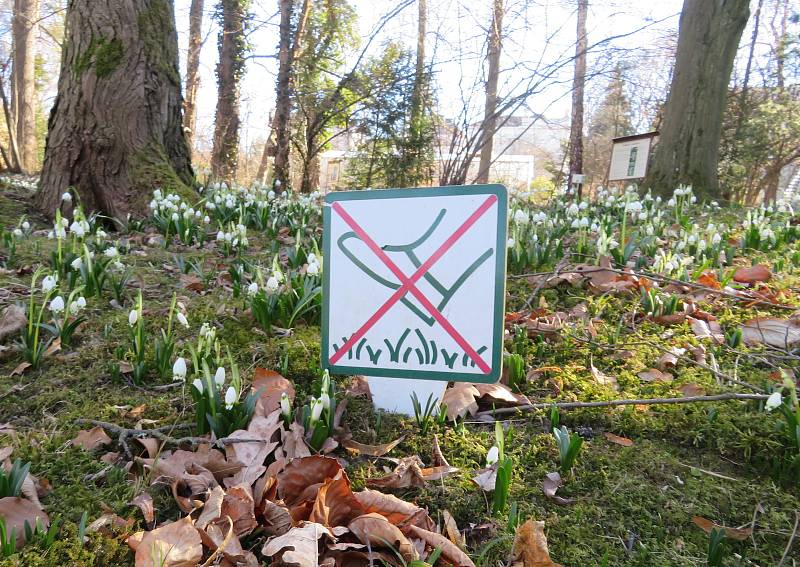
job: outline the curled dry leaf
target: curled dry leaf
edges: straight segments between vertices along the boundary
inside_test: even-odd
[[[745,344],[750,345],[755,345],[764,344],[770,346],[781,348],[787,348],[799,342],[800,342],[800,321],[792,319],[784,319],[764,317],[759,317],[746,322],[742,327],[742,337]]]
[[[243,549],[239,540],[234,533],[232,523],[229,521],[227,526],[223,528],[216,524],[208,525],[205,530],[198,530],[204,544],[210,549],[221,554],[226,559],[220,565],[243,567],[258,567],[261,565],[252,553]]]
[[[203,531],[209,523],[216,520],[221,517],[222,504],[225,494],[223,487],[217,486],[211,490],[207,496],[200,515],[195,524],[196,528]]]
[[[411,561],[419,558],[415,548],[398,527],[392,524],[382,515],[375,513],[369,513],[356,518],[348,524],[348,528],[361,543],[377,547],[391,546],[398,551],[405,561]]]
[[[282,448],[286,456],[287,461],[312,456],[305,439],[305,432],[303,426],[298,423],[294,422],[290,424],[289,431],[281,429],[282,441]]]
[[[450,421],[463,417],[468,413],[473,416],[478,410],[478,403],[474,400],[481,395],[473,384],[465,382],[455,382],[452,386],[446,389],[441,402],[446,405],[448,418]]]
[[[274,371],[259,367],[256,367],[252,387],[253,391],[260,391],[259,397],[254,414],[257,416],[266,416],[280,408],[280,399],[282,394],[286,393],[290,400],[294,400],[295,396],[295,389],[291,381]]]
[[[345,525],[355,518],[366,513],[362,505],[352,492],[349,479],[344,470],[340,470],[335,477],[327,479],[320,488],[313,506],[309,520],[331,527]]]
[[[724,341],[724,333],[719,323],[715,320],[704,320],[692,317],[688,317],[687,319],[693,332],[698,339],[711,339],[713,343],[722,344]]]
[[[599,370],[594,366],[593,361],[590,361],[590,368],[591,374],[594,380],[599,384],[607,386],[611,388],[618,392],[619,388],[616,378],[612,376],[608,376]]]
[[[529,404],[530,400],[525,395],[512,392],[507,386],[498,383],[488,384],[475,383],[473,385],[479,393],[479,399],[484,399],[493,405],[499,404],[506,405],[514,405]]]
[[[686,349],[677,347],[672,347],[669,352],[665,352],[658,360],[656,366],[658,370],[665,371],[669,368],[673,368],[677,365],[679,358],[685,354]]]
[[[409,532],[414,536],[421,539],[430,547],[434,549],[440,549],[442,558],[451,563],[456,567],[475,567],[475,565],[468,555],[461,550],[458,546],[444,536],[440,534],[419,528],[415,526],[409,526]]]
[[[392,489],[424,486],[425,480],[421,466],[421,462],[418,456],[408,456],[400,459],[394,471],[382,477],[374,479],[368,479],[366,482],[367,486],[375,488],[392,488]]]
[[[546,473],[545,479],[543,482],[543,492],[547,498],[560,505],[569,505],[574,503],[575,499],[564,498],[556,494],[557,490],[562,486],[563,482],[559,472]]]
[[[448,462],[444,456],[441,450],[437,434],[434,434],[433,438],[432,451],[431,466],[434,467],[442,467],[440,466],[449,467],[450,466]]]
[[[734,540],[742,541],[750,537],[753,531],[752,528],[733,528],[727,527],[717,524],[710,520],[699,516],[693,516],[692,522],[708,534],[713,530],[711,529],[724,530],[727,537]]]
[[[148,492],[142,492],[136,496],[133,500],[130,501],[130,505],[138,507],[141,511],[145,520],[148,525],[153,525],[155,518],[153,497]]]
[[[442,512],[442,516],[445,532],[449,540],[455,544],[460,548],[464,548],[466,544],[465,538],[458,528],[455,520],[449,511],[445,509]]]
[[[278,476],[277,492],[280,498],[290,507],[309,497],[306,489],[315,485],[321,485],[328,479],[333,478],[343,469],[338,461],[333,458],[314,455],[289,461],[284,470]],[[314,500],[316,496],[315,491],[310,500]]]
[[[234,533],[238,536],[249,534],[258,524],[255,518],[254,502],[250,486],[248,485],[238,485],[228,489],[225,494],[222,504],[220,514],[221,518],[229,517],[233,522]]]
[[[371,401],[371,394],[368,381],[365,376],[357,375],[359,376],[354,376],[350,383],[345,390],[345,395],[353,397],[364,396]]]
[[[550,557],[546,537],[544,533],[544,522],[540,521],[529,520],[517,528],[513,545],[512,550],[510,567],[563,567],[553,562]]]
[[[634,442],[628,438],[616,435],[610,432],[605,432],[604,435],[608,441],[622,446],[629,447],[633,446]]]
[[[242,464],[234,459],[226,459],[223,453],[206,445],[202,445],[195,451],[178,450],[172,453],[167,451],[162,453],[159,459],[139,459],[142,463],[151,467],[155,473],[154,480],[159,476],[175,479],[181,478],[191,465],[197,465],[210,472],[219,484],[226,478],[234,475],[242,469]]]
[[[288,509],[287,508],[269,500],[263,499],[259,508],[261,519],[261,524],[267,535],[283,535],[291,529],[293,521]]]
[[[706,390],[702,387],[697,384],[693,383],[689,383],[683,385],[678,388],[685,397],[689,397],[706,395]]]
[[[739,268],[734,273],[733,280],[739,283],[751,284],[755,283],[768,281],[771,279],[772,275],[770,268],[763,264],[758,264],[754,266]]]
[[[478,474],[471,479],[478,487],[487,492],[493,491],[495,488],[497,476],[497,465],[496,462],[493,466],[478,470]]]
[[[106,433],[102,427],[97,426],[89,430],[81,430],[78,434],[71,442],[72,445],[80,447],[87,451],[91,451],[99,447],[107,444],[111,442],[111,438]]]
[[[334,536],[325,526],[312,522],[303,522],[302,524],[291,529],[283,535],[275,537],[265,543],[262,549],[262,554],[268,557],[273,557],[282,552],[281,561],[285,564],[292,564],[302,567],[319,567],[319,549],[318,542],[324,535],[334,541]]]
[[[376,457],[380,457],[387,454],[405,439],[402,437],[389,443],[374,445],[369,445],[360,443],[351,439],[344,439],[339,442],[344,448],[367,456]]]
[[[30,526],[34,526],[38,517],[46,528],[49,524],[49,519],[47,515],[41,508],[30,501],[19,497],[5,497],[0,499],[0,518],[4,518],[6,529],[6,533],[10,534],[12,530],[15,530],[17,548],[21,547],[25,542],[25,523],[27,522]]]
[[[433,522],[425,510],[412,503],[408,502],[390,494],[386,494],[376,490],[366,489],[354,494],[355,498],[359,501],[366,513],[377,513],[383,516],[391,523],[397,525],[413,522],[421,527],[432,528]]]
[[[191,517],[187,516],[181,520],[163,525],[151,532],[138,532],[128,539],[128,543],[135,553],[135,567],[195,567],[200,563],[203,553],[202,540],[194,526]]]
[[[664,372],[655,368],[651,368],[649,369],[638,373],[638,377],[645,382],[671,382],[673,378],[671,374]]]

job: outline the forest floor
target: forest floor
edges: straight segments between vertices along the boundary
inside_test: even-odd
[[[708,522],[732,528],[722,544],[722,565],[800,565],[797,521],[800,516],[796,448],[785,428],[785,413],[764,410],[764,400],[561,409],[558,420],[585,440],[572,469],[564,469],[557,497],[542,490],[547,474],[559,470],[560,461],[549,409],[497,414],[504,428],[505,452],[513,464],[507,509],[492,515],[492,496],[473,482],[495,440],[495,420],[484,411],[511,404],[478,398],[482,412],[453,422],[434,422],[424,435],[414,419],[376,412],[353,388],[353,377],[335,377],[339,401],[350,395],[340,424],[357,442],[374,447],[400,439],[385,457],[372,457],[341,446],[327,454],[340,460],[355,492],[394,468],[397,459],[417,455],[425,464],[438,464],[432,441],[435,433],[444,459],[457,471],[415,486],[381,489],[427,510],[436,526],[443,527],[448,512],[461,532],[449,535],[464,547],[476,565],[508,565],[517,527],[528,519],[543,521],[551,559],[561,565],[689,566],[710,564]],[[318,323],[297,322],[288,334],[260,327],[243,299],[232,297],[229,262],[212,240],[190,246],[163,239],[149,223],[134,223],[109,236],[131,273],[120,302],[107,290],[89,298],[72,345],[47,354],[38,368],[19,368],[25,360],[12,335],[0,341],[0,445],[14,449],[11,458],[30,463],[43,510],[60,523],[53,542],[35,541],[0,561],[0,565],[134,565],[134,553],[126,542],[130,534],[185,517],[167,483],[155,483],[140,460],[127,457],[113,430],[90,451],[73,442],[80,431],[93,429],[85,420],[99,420],[126,428],[153,429],[193,422],[192,400],[183,384],[149,374],[137,385],[130,374],[129,315],[140,292],[150,342],[167,319],[174,293],[190,327],[174,324],[175,353],[187,353],[203,322],[213,326],[248,385],[259,368],[277,371],[294,385],[298,407],[320,387],[320,331]],[[767,265],[771,278],[757,277],[750,284],[730,282],[728,295],[715,294],[717,276],[705,278],[697,287],[661,284],[662,291],[679,299],[679,316],[661,323],[643,313],[642,280],[610,271],[599,276],[550,278],[509,276],[506,304],[508,326],[507,351],[523,357],[524,378],[512,384],[515,396],[538,403],[698,396],[722,393],[768,393],[782,387],[783,375],[797,364],[790,318],[800,309],[797,243],[787,237],[785,242],[738,254],[733,266]],[[45,237],[53,224],[30,209],[31,189],[8,180],[0,183],[0,226],[10,231],[26,219],[30,224],[9,259],[8,241],[0,253],[0,308],[18,303],[27,309],[32,278],[39,266],[49,267],[56,240]],[[759,316],[787,322],[785,349],[737,338],[735,330]],[[250,229],[248,246],[240,255],[254,264],[271,265],[273,251],[285,245]],[[690,223],[741,223],[744,211],[698,209]],[[257,529],[241,537],[241,545],[268,565],[270,559],[259,553],[267,536]],[[557,257],[517,270],[518,274],[568,269]],[[153,497],[154,525],[130,501],[143,492]],[[145,449],[131,442],[131,451],[146,456]],[[673,247],[666,235],[659,249]],[[705,321],[709,336],[697,332]]]

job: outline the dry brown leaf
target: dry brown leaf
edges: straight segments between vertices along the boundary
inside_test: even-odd
[[[235,460],[242,464],[243,468],[234,476],[225,480],[226,486],[234,486],[238,484],[252,485],[266,470],[264,463],[266,459],[278,445],[278,443],[269,441],[275,432],[283,426],[278,417],[270,418],[257,416],[252,419],[247,431],[241,430],[234,431],[227,437],[244,441],[232,443],[226,446],[226,454],[229,460]]]
[[[460,531],[455,520],[451,514],[447,509],[443,509],[442,515],[444,530],[449,540],[459,547],[463,549],[466,545],[465,537]]]
[[[285,454],[286,459],[290,461],[294,459],[302,458],[311,456],[310,450],[305,440],[305,431],[302,425],[293,421],[289,426],[289,430],[281,429],[282,441],[282,449]]]
[[[163,525],[151,532],[139,532],[128,538],[128,543],[135,553],[135,567],[195,567],[200,563],[203,553],[202,540],[194,526],[191,517],[187,516],[181,520]]]
[[[261,565],[252,553],[243,549],[239,540],[234,534],[232,526],[228,521],[228,526],[224,528],[227,533],[223,533],[223,528],[215,524],[211,524],[204,530],[197,530],[204,544],[210,549],[214,551],[221,547],[220,552],[225,559],[219,564],[228,567],[258,567]]]
[[[553,562],[550,557],[546,537],[544,533],[544,522],[529,520],[522,525],[518,527],[516,533],[512,550],[512,558],[510,567],[563,567]]]
[[[590,368],[591,374],[594,380],[599,384],[607,386],[611,388],[618,392],[619,388],[616,378],[612,376],[608,376],[599,370],[594,366],[593,361],[590,361]]]
[[[608,441],[622,446],[629,447],[634,446],[634,441],[628,438],[616,435],[610,432],[605,432],[604,435]]]
[[[422,477],[425,481],[434,481],[439,480],[459,471],[459,468],[448,465],[442,466],[420,468],[420,470]]]
[[[484,491],[489,492],[493,491],[495,488],[497,476],[497,463],[489,467],[479,470],[477,475],[471,479],[473,482]]]
[[[712,270],[705,270],[700,276],[697,280],[697,283],[706,287],[714,289],[721,289],[721,284],[718,279],[716,273]]]
[[[704,320],[692,317],[688,317],[687,319],[693,332],[698,339],[709,339],[718,344],[722,344],[724,341],[724,333],[720,325],[714,320]]]
[[[180,280],[182,284],[185,289],[199,293],[205,289],[205,285],[202,279],[197,276],[190,274],[180,274]]]
[[[312,494],[308,494],[308,488],[317,485],[321,486],[327,479],[334,478],[343,469],[338,461],[332,458],[315,455],[290,461],[278,476],[277,493],[287,506],[291,507],[304,500],[308,499],[312,501],[316,499],[316,490]]]
[[[667,352],[663,353],[656,363],[657,369],[664,371],[677,365],[679,358],[685,354],[686,349],[677,347],[673,347]]]
[[[699,516],[693,516],[692,521],[706,533],[710,533],[713,529],[724,530],[727,538],[739,541],[745,540],[751,536],[753,531],[752,528],[733,528],[727,527],[717,524],[710,520]]]
[[[34,526],[37,518],[40,518],[45,527],[49,527],[49,519],[46,513],[32,502],[23,498],[15,497],[5,497],[0,499],[0,518],[4,518],[6,529],[6,533],[10,534],[13,528],[15,530],[17,547],[20,548],[25,542],[25,524],[27,521],[30,526]]]
[[[353,377],[351,382],[347,387],[344,395],[352,397],[364,396],[370,400],[372,399],[368,381],[364,376],[358,375]]]
[[[196,465],[210,471],[216,481],[220,483],[227,477],[233,476],[241,470],[242,464],[235,460],[226,459],[223,453],[206,445],[200,445],[196,451],[177,450],[171,453],[167,451],[163,452],[158,459],[138,459],[144,464],[151,467],[156,473],[153,478],[154,483],[160,475],[172,479],[182,478],[191,465]]]
[[[30,366],[31,368],[31,364],[27,362],[22,362],[16,367],[11,371],[10,376],[20,375],[21,376]]]
[[[369,513],[358,517],[351,521],[347,527],[362,544],[369,544],[374,547],[385,547],[390,546],[400,553],[405,561],[411,561],[419,558],[415,548],[398,527],[392,524],[382,515],[375,513]]]
[[[374,445],[369,445],[360,443],[351,439],[343,439],[339,442],[344,448],[367,456],[376,457],[380,457],[387,454],[405,439],[402,437],[389,443]]]
[[[81,430],[78,434],[71,442],[72,445],[80,447],[87,451],[91,451],[99,447],[107,444],[111,442],[111,439],[102,427],[97,426],[89,430]]]
[[[281,560],[284,564],[296,565],[300,567],[319,567],[319,551],[318,542],[324,536],[334,539],[333,535],[325,526],[311,522],[304,522],[299,526],[295,527],[284,534],[268,540],[262,549],[262,555],[272,557],[282,553]]]
[[[800,321],[792,319],[784,319],[764,317],[759,317],[746,322],[742,327],[742,337],[745,344],[750,345],[767,344],[765,345],[781,348],[787,348],[799,342],[800,342]]]
[[[682,385],[678,388],[684,396],[689,397],[706,395],[706,390],[702,387],[697,384],[692,383]]]
[[[258,524],[255,517],[254,501],[250,485],[238,485],[228,489],[223,499],[220,516],[223,518],[228,517],[233,521],[234,531],[237,536],[249,534]],[[219,523],[224,525],[224,521],[220,520]]]
[[[647,370],[640,372],[637,374],[640,379],[645,382],[670,382],[673,378],[671,374],[661,371],[655,368],[651,368]]]
[[[450,466],[448,462],[444,456],[441,450],[437,434],[434,434],[433,439],[432,451],[431,466],[436,467],[443,466],[448,467]]]
[[[751,284],[755,283],[768,281],[771,279],[772,275],[770,268],[763,264],[758,264],[754,266],[739,268],[734,273],[733,280],[739,283]]]
[[[147,453],[148,458],[155,459],[158,455],[160,447],[160,442],[156,439],[151,437],[147,437],[143,438],[138,437],[134,439],[144,447]]]
[[[199,530],[204,530],[208,524],[220,518],[222,511],[222,504],[225,496],[225,492],[222,487],[216,486],[208,493],[200,515],[195,523],[195,527]]]
[[[414,526],[409,526],[409,530],[412,535],[423,540],[430,547],[435,549],[437,548],[441,550],[441,557],[448,562],[452,563],[456,567],[475,567],[475,565],[468,555],[461,550],[458,546],[442,535]]]
[[[393,495],[374,490],[366,489],[354,494],[355,498],[359,501],[366,513],[378,513],[388,519],[392,524],[399,525],[407,523],[413,519],[420,527],[433,528],[433,523],[426,511],[414,504],[401,499]]]
[[[152,526],[155,520],[154,504],[152,496],[146,492],[142,492],[135,497],[129,504],[137,507],[140,509],[147,524]]]
[[[543,492],[547,498],[560,505],[568,505],[573,504],[576,500],[558,496],[556,493],[563,483],[560,474],[557,472],[550,472],[552,473],[547,473],[543,482]]]
[[[340,470],[335,477],[326,479],[318,492],[310,515],[308,520],[330,527],[346,525],[354,518],[367,513],[360,502],[354,495],[351,489],[349,479],[344,470]]]
[[[408,456],[400,459],[394,471],[382,477],[374,479],[368,479],[366,482],[367,486],[375,488],[388,488],[392,489],[424,486],[425,481],[421,467],[421,462],[418,456]]]
[[[291,529],[293,523],[292,518],[287,508],[264,498],[259,508],[262,521],[261,524],[268,535],[282,535]]]
[[[473,386],[479,393],[479,399],[487,398],[487,401],[494,405],[499,404],[506,405],[512,405],[529,404],[530,400],[522,394],[517,394],[513,392],[505,385],[497,383],[490,384],[474,383]]]
[[[481,395],[473,384],[465,382],[455,382],[452,386],[446,389],[441,402],[446,405],[447,411],[447,417],[451,421],[464,416],[468,413],[473,416],[478,410],[478,405],[475,399]]]
[[[7,337],[16,335],[20,331],[27,325],[27,318],[25,309],[18,305],[12,303],[5,308],[0,319],[0,343]]]
[[[294,400],[295,396],[295,389],[291,381],[274,371],[259,367],[256,367],[252,385],[252,389],[255,393],[260,391],[259,397],[254,414],[256,416],[266,416],[280,408],[280,399],[282,394],[286,393],[290,400]]]

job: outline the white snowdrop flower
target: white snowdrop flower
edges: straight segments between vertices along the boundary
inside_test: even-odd
[[[232,386],[227,389],[225,396],[225,401],[226,409],[230,410],[236,402],[238,398],[237,394],[235,389]]]
[[[313,398],[310,403],[311,407],[311,414],[310,419],[311,423],[316,423],[320,419],[323,409],[323,404],[321,400],[316,398]]]
[[[252,282],[248,285],[247,292],[250,296],[255,295],[258,291],[258,285],[256,282]]]
[[[320,400],[324,409],[330,409],[330,398],[328,393],[324,392],[320,395],[319,401]]]
[[[279,283],[277,278],[274,275],[269,277],[266,283],[266,288],[269,293],[273,293],[277,291],[279,287]]]
[[[183,313],[179,312],[178,312],[176,316],[178,322],[186,328],[188,329],[190,325],[187,318]]]
[[[282,183],[278,178],[274,183],[275,187],[279,187],[283,184]]]
[[[319,264],[315,263],[310,263],[307,269],[307,273],[308,275],[315,276],[319,274]]]
[[[210,218],[207,214],[203,219],[204,224],[209,224],[211,219]]]
[[[597,232],[599,229],[599,225],[595,222],[594,221],[591,225],[590,230],[593,232]]]
[[[80,238],[85,237],[85,232],[84,228],[81,223],[75,221],[69,227],[71,232]]]
[[[139,315],[138,310],[134,309],[129,312],[128,321],[129,322],[129,326],[133,327],[137,322],[139,318]]]
[[[284,391],[281,395],[280,401],[281,413],[287,418],[291,416],[291,403],[289,397]]]
[[[224,367],[219,367],[216,371],[214,379],[217,386],[220,388],[224,385],[226,376],[226,372]]]
[[[76,301],[75,303],[78,307],[79,309],[83,309],[86,307],[87,303],[85,297],[81,296],[79,296]]]
[[[588,217],[584,217],[580,219],[580,227],[585,228],[587,228],[589,225],[589,221]]]
[[[582,201],[579,206],[580,210],[586,210],[588,207],[588,202],[586,201]]]
[[[307,257],[307,262],[310,264],[319,262],[315,254],[312,252],[313,253],[309,253]]]
[[[198,378],[199,379],[195,379],[192,383],[193,387],[201,394],[203,394],[204,390],[203,382]]]
[[[529,217],[527,213],[519,209],[517,209],[514,214],[513,218],[516,223],[521,224],[527,224],[529,221]]]
[[[719,233],[715,233],[712,238],[712,244],[715,245],[719,244],[721,242],[722,238],[720,234]]]
[[[124,264],[118,260],[115,260],[111,265],[111,269],[116,272],[120,272],[118,273],[124,272],[125,268]]]
[[[225,236],[224,232],[220,230],[217,234],[216,236],[216,240],[220,241],[224,240]]]
[[[499,448],[493,445],[487,453],[486,460],[486,466],[489,467],[497,463],[499,459]]]
[[[59,295],[52,299],[50,303],[49,309],[55,314],[61,313],[64,309],[65,306],[63,297]]]
[[[233,234],[229,232],[226,232],[224,235],[224,240],[229,243],[233,240]]]
[[[694,204],[695,202],[696,204],[697,200],[696,196],[692,195],[689,200],[690,200],[690,203]]]
[[[778,407],[782,404],[782,398],[781,391],[779,390],[774,392],[770,395],[766,401],[765,406],[766,411],[771,411]]]
[[[55,236],[54,230],[53,232],[52,230],[48,232],[47,237],[48,239],[52,240]]]
[[[115,258],[119,256],[119,250],[115,247],[112,246],[104,250],[104,255],[109,258]]]
[[[567,212],[566,210],[568,216],[576,216],[579,212],[579,207],[576,203],[572,203],[567,209]]]
[[[17,228],[13,230],[13,235],[18,238],[22,237],[23,235],[23,231],[19,228]]]
[[[177,213],[173,213],[171,216],[172,221],[176,222],[179,220],[179,216]]]
[[[107,233],[103,230],[102,229],[98,229],[95,234],[96,238],[102,240],[106,238],[107,237]]]
[[[24,221],[21,226],[22,226],[22,229],[26,231],[30,230],[30,224],[28,221]]]
[[[61,197],[62,202],[69,203],[73,202],[72,201],[72,195],[68,192],[64,192]]]
[[[55,287],[57,283],[58,279],[57,275],[53,275],[47,276],[42,280],[42,291],[46,293],[52,291]]]
[[[507,241],[507,247],[509,248],[513,248],[515,244],[515,239],[513,238],[509,238]]]
[[[172,368],[173,376],[173,380],[178,381],[184,380],[187,372],[187,366],[186,361],[183,357],[178,357],[175,361]],[[201,393],[203,388],[200,388]]]
[[[667,204],[669,207],[673,207],[676,205],[676,201],[674,197],[672,199],[671,197],[667,203]]]

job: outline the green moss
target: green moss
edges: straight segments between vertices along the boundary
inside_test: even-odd
[[[73,67],[73,71],[77,76],[81,76],[93,66],[97,77],[102,78],[109,76],[119,65],[124,55],[123,44],[121,40],[117,38],[109,40],[102,37],[92,37],[87,49],[76,57]]]
[[[140,38],[145,48],[150,63],[163,73],[177,85],[180,85],[180,75],[177,66],[178,57],[177,48],[177,41],[175,40],[174,17],[170,3],[165,0],[151,0],[139,14],[137,22]]]
[[[145,203],[150,199],[154,188],[159,187],[166,193],[174,193],[191,203],[197,199],[197,193],[182,180],[173,167],[168,158],[163,146],[156,142],[151,142],[132,156],[131,165],[131,180],[138,189],[136,195]],[[147,210],[143,205],[139,210]]]

